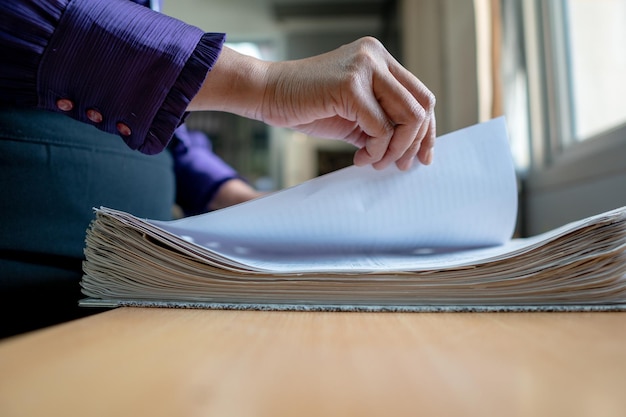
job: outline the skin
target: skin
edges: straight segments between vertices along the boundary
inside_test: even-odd
[[[225,47],[199,92],[190,103],[189,110],[211,110],[228,112],[264,122],[273,126],[284,127],[319,137],[343,140],[359,148],[354,154],[354,164],[360,166],[370,164],[376,169],[382,169],[394,163],[402,170],[409,170],[417,156],[421,163],[428,165],[432,162],[436,134],[435,109],[435,97],[422,82],[398,63],[379,41],[371,37],[364,37],[330,52],[301,60],[270,62],[244,55]]]
[[[238,204],[264,195],[265,194],[256,190],[243,180],[235,178],[225,182],[218,190],[214,197],[211,200],[207,208],[209,211],[216,210]]]

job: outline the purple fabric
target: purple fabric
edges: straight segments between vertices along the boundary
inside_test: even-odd
[[[3,58],[0,64],[0,107],[38,108],[64,113],[80,121],[94,125],[86,115],[87,110],[94,109],[103,114],[103,120],[95,126],[106,132],[118,134],[117,123],[122,122],[130,127],[132,135],[122,137],[129,147],[147,154],[160,153],[176,134],[169,149],[173,155],[177,185],[177,202],[186,214],[198,214],[206,211],[209,203],[221,185],[227,180],[238,177],[236,171],[212,152],[209,139],[200,132],[190,133],[182,123],[187,114],[186,107],[199,88],[221,52],[226,35],[219,33],[204,33],[199,29],[149,9],[160,10],[160,0],[0,0],[0,54]],[[75,105],[69,113],[57,109],[57,99],[70,99]]]
[[[225,37],[222,33],[203,33],[200,29],[126,0],[0,0],[0,107],[34,107],[58,112],[57,99],[70,99],[74,104],[73,109],[65,113],[78,120],[91,124],[106,132],[118,134],[117,123],[129,125],[131,132],[129,136],[120,135],[130,148],[149,154],[161,152],[167,145],[176,129],[184,120],[188,103],[197,92],[220,53]],[[102,123],[94,123],[87,118],[86,111],[93,108],[103,115]]]
[[[200,131],[189,131],[186,126],[182,125],[175,132],[174,138],[169,148],[173,156],[176,181],[176,201],[186,216],[200,214],[206,212],[209,203],[213,198],[221,185],[228,180],[239,177],[234,169],[212,152],[210,139]]]

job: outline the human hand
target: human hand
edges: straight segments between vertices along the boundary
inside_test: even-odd
[[[434,95],[415,77],[398,63],[375,38],[364,38],[323,55],[296,61],[278,63],[269,68],[268,85],[262,108],[263,119],[270,124],[287,127],[315,136],[341,139],[358,147],[353,160],[356,165],[372,164],[376,168],[384,168],[394,161],[400,169],[409,169],[416,154],[422,163],[429,164],[432,159],[432,150],[435,140]]]
[[[359,148],[354,157],[355,165],[371,164],[378,170],[394,163],[403,171],[410,168],[416,155],[423,164],[431,164],[436,134],[435,97],[423,83],[397,62],[378,40],[366,37],[327,53],[298,61],[266,62],[243,56],[225,48],[199,94],[191,103],[201,107],[229,111],[266,122],[271,125],[291,128],[314,136],[344,140]]]
[[[246,182],[238,178],[233,178],[222,184],[213,198],[209,203],[207,209],[211,211],[227,207],[260,197],[266,194],[266,193],[258,191]]]

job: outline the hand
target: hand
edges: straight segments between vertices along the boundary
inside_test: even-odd
[[[435,110],[435,96],[414,76],[399,64],[375,38],[366,37],[322,55],[295,61],[267,62],[244,56],[225,48],[200,92],[190,105],[190,109],[198,108],[228,111],[265,122],[271,125],[291,128],[315,136],[345,140],[359,148],[354,157],[355,165],[371,164],[378,170],[394,162],[403,171],[410,168],[416,155],[423,164],[431,164],[436,134]]]
[[[238,178],[233,178],[222,184],[213,198],[210,202],[207,208],[210,211],[220,209],[251,200],[264,195],[265,193],[256,190],[246,182]]]

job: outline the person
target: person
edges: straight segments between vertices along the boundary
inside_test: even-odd
[[[435,98],[428,88],[404,67],[373,37],[364,37],[326,53],[304,59],[269,62],[238,53],[224,45],[226,34],[209,32],[145,7],[145,1],[113,0],[0,0],[0,163],[2,167],[0,210],[0,303],[5,313],[2,323],[4,334],[12,334],[98,312],[77,307],[86,226],[93,217],[92,207],[103,205],[153,219],[170,219],[175,193],[172,153],[164,152],[191,111],[223,111],[315,136],[346,141],[355,146],[354,165],[383,169],[394,164],[401,170],[409,170],[414,163],[431,164],[436,135]]]

